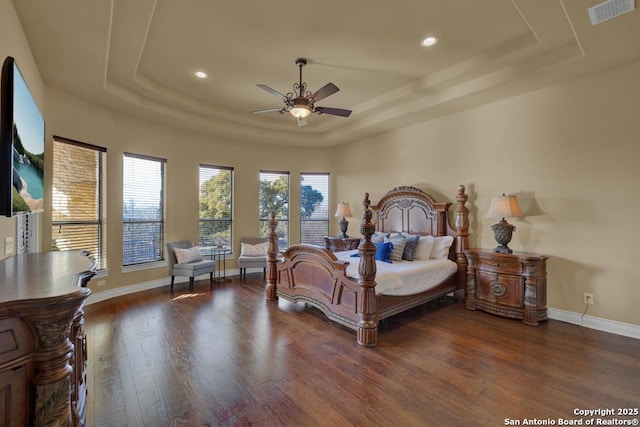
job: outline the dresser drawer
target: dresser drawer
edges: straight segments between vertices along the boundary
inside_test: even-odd
[[[333,252],[345,251],[349,250],[353,250],[358,248],[360,242],[360,238],[349,238],[329,237],[325,237],[325,248]]]
[[[522,273],[522,265],[518,260],[513,258],[495,257],[478,257],[478,263],[477,268],[483,271],[501,273],[509,273],[518,275]]]
[[[510,307],[522,307],[523,303],[523,279],[519,276],[482,271],[477,271],[477,277],[476,298],[488,302]]]

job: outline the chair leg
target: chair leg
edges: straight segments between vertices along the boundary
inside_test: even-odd
[[[192,292],[194,289],[194,276],[191,276],[189,280],[189,287]]]
[[[267,267],[263,268],[263,279],[266,279],[266,268]]]
[[[171,284],[170,289],[173,290],[175,276],[172,275],[171,278]]]
[[[213,284],[213,272],[210,272],[210,287],[212,290]]]

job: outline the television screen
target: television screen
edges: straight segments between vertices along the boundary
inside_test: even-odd
[[[44,176],[44,153],[45,123],[42,115],[13,57],[7,57],[4,62],[2,70],[1,87],[0,140],[0,214],[10,216],[30,212],[39,212],[43,210]]]

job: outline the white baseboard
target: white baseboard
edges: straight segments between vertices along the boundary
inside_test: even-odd
[[[157,288],[170,285],[170,277],[161,279],[112,289],[101,291],[92,288],[92,293],[87,300],[87,305],[130,294],[138,292]],[[189,279],[188,277],[177,276],[175,279],[174,284],[183,283],[188,283]],[[239,275],[239,269],[229,269],[225,272],[227,276]],[[208,279],[208,275],[201,276]]]
[[[120,287],[103,291],[92,290],[92,294],[88,297],[86,304],[88,305],[121,296],[165,286],[170,284],[170,278],[166,278],[158,280],[151,281],[133,285]],[[177,277],[175,283],[188,282],[188,278],[185,279],[181,278],[179,280]]]
[[[596,317],[587,315],[582,316],[582,314],[553,308],[548,308],[549,318],[598,330],[619,335],[640,339],[640,326]]]
[[[638,339],[640,339],[640,326],[620,322],[587,315],[583,317],[581,313],[577,313],[553,308],[548,308],[549,318],[606,332]],[[165,286],[170,285],[170,277],[162,279],[121,287],[100,292],[95,290],[89,297],[87,301],[87,305],[107,300],[113,298],[133,293]],[[239,275],[239,269],[231,269],[226,272],[227,276]],[[183,283],[188,282],[188,278],[184,277],[176,277],[175,283]]]

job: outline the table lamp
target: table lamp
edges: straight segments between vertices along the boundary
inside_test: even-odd
[[[503,196],[496,196],[492,197],[488,213],[486,218],[501,218],[500,221],[492,226],[494,232],[495,238],[499,245],[494,250],[494,252],[505,253],[510,253],[514,252],[507,246],[511,240],[513,231],[515,230],[515,226],[506,222],[505,217],[522,217],[524,216],[519,206],[515,195],[506,196],[503,192]]]
[[[348,225],[348,221],[344,218],[353,216],[350,210],[349,203],[342,202],[338,204],[336,212],[334,216],[337,217],[341,217],[343,218],[339,221],[340,229],[342,233],[339,237],[343,239],[348,238],[346,233]]]

